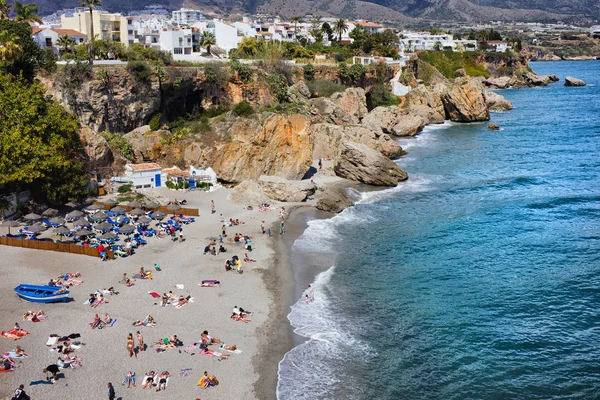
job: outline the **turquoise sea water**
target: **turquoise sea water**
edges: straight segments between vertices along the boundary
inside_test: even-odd
[[[492,115],[492,120],[503,128],[498,132],[487,131],[487,124],[447,124],[427,129],[415,139],[400,140],[409,153],[397,163],[409,173],[411,179],[388,191],[365,194],[361,203],[332,219],[313,221],[293,246],[296,251],[335,255],[335,265],[316,278],[316,302],[307,306],[302,299],[293,307],[289,318],[296,332],[309,340],[290,351],[280,363],[278,399],[587,399],[600,398],[600,61],[532,63],[537,74],[557,74],[562,80],[545,88],[499,91],[515,105],[513,111]],[[584,79],[589,85],[582,88],[563,87],[562,78],[569,75]]]

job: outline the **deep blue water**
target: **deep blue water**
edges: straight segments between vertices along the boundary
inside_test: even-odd
[[[409,153],[397,163],[411,175],[408,181],[389,191],[366,194],[362,202],[332,219],[313,221],[293,247],[299,252],[334,253],[335,265],[315,279],[316,302],[307,306],[302,299],[293,307],[289,318],[297,333],[311,339],[289,352],[280,364],[279,399],[600,399],[600,61],[531,63],[536,73],[559,75],[561,82],[542,88],[500,91],[515,106],[513,111],[492,115],[492,120],[503,128],[498,132],[487,131],[487,124],[447,124],[426,130],[415,139],[401,140]],[[589,85],[582,88],[563,87],[562,78],[569,75],[584,79]]]

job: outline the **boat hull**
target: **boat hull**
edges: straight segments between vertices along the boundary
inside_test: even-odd
[[[57,287],[40,286],[30,285],[20,285],[14,289],[17,295],[22,299],[30,302],[39,303],[45,303],[64,302],[68,300],[69,290],[59,293],[55,293],[60,289]]]

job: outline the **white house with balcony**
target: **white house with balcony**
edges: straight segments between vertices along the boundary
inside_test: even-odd
[[[41,49],[49,49],[58,55],[62,49],[57,43],[58,39],[63,36],[68,36],[74,39],[76,45],[83,43],[86,39],[86,35],[84,33],[71,29],[45,28],[32,28],[32,35],[33,39]]]
[[[171,52],[174,55],[191,55],[193,51],[192,29],[188,29],[170,30],[164,29],[160,32],[159,39],[160,50]]]
[[[186,9],[182,8],[172,12],[172,22],[177,25],[184,26],[189,26],[201,21],[204,21],[205,18],[202,11],[198,10]]]
[[[196,22],[193,27],[198,29],[201,32],[209,31],[215,35],[216,41],[216,47],[217,47],[223,50],[228,54],[230,50],[237,48],[238,45],[242,39],[243,36],[234,25],[227,24],[220,20],[215,20],[209,21]]]

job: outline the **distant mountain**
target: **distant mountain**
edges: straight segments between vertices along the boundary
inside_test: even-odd
[[[407,24],[421,19],[474,22],[482,22],[494,20],[529,21],[575,21],[590,22],[600,19],[600,0],[594,0],[132,0],[128,1],[116,0],[104,0],[103,5],[107,10],[124,12],[142,9],[147,5],[159,4],[170,10],[179,8],[184,5],[188,7],[195,7],[208,12],[224,15],[235,13],[265,13],[287,17],[294,15],[304,15],[344,17],[354,19],[359,18],[382,22],[390,21]],[[75,7],[79,4],[78,0],[36,0],[42,15],[50,14],[58,9]]]

